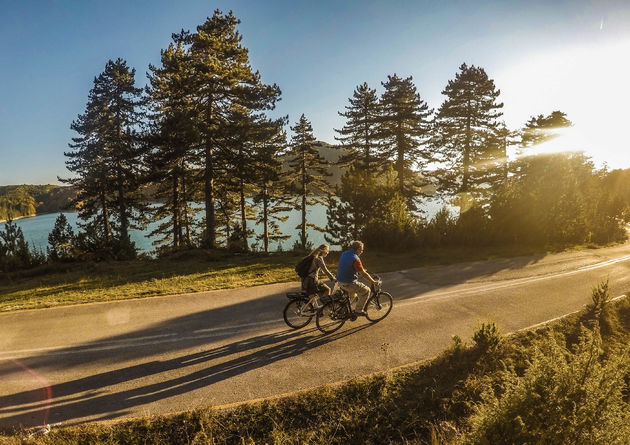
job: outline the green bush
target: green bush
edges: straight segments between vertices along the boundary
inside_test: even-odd
[[[503,341],[503,339],[498,329],[494,323],[490,322],[488,323],[482,323],[478,330],[473,333],[473,340],[477,348],[483,352],[488,352],[495,351]]]
[[[625,444],[630,434],[630,408],[624,398],[624,394],[628,389],[624,377],[630,374],[630,358],[628,349],[612,355],[607,360],[602,349],[602,342],[597,330],[593,331],[583,328],[578,343],[573,349],[569,349],[551,336],[536,347],[531,364],[522,377],[513,372],[506,374],[507,391],[500,398],[493,392],[486,393],[482,404],[478,406],[471,420],[472,429],[461,441],[466,444]]]

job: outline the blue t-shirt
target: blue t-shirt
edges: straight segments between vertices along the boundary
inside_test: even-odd
[[[354,262],[358,260],[360,261],[359,257],[353,249],[349,249],[351,250],[344,251],[340,257],[338,265],[337,276],[337,280],[342,283],[350,283],[356,280],[358,280],[358,276],[354,268]]]

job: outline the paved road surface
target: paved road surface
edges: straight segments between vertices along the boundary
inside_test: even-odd
[[[0,426],[66,424],[179,411],[201,406],[220,405],[301,390],[433,357],[449,345],[453,334],[467,339],[482,321],[495,321],[503,332],[513,332],[580,309],[590,301],[590,288],[609,277],[613,298],[630,290],[630,244],[606,249],[429,267],[383,274],[384,288],[394,295],[394,308],[388,319],[373,325],[363,319],[347,324],[335,334],[324,336],[312,324],[299,331],[288,330],[281,317],[287,291],[296,289],[297,283],[276,284],[252,288],[0,314]]]

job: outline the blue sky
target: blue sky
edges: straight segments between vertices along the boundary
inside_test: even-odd
[[[274,115],[288,115],[292,125],[303,112],[311,120],[316,138],[334,143],[334,129],[344,125],[336,113],[344,108],[355,87],[365,81],[382,92],[380,84],[389,74],[412,75],[422,97],[435,109],[443,102],[440,92],[462,62],[483,66],[502,91],[506,123],[512,128],[521,127],[530,115],[561,109],[575,122],[575,132],[564,141],[572,148],[583,148],[599,162],[608,162],[610,167],[630,168],[630,148],[622,136],[627,114],[624,102],[630,98],[627,76],[630,51],[630,2],[618,1],[328,1],[129,1],[27,1],[0,0],[0,184],[35,183],[56,183],[56,177],[67,175],[63,153],[73,133],[68,126],[84,109],[93,78],[102,71],[108,59],[123,58],[136,70],[137,85],[144,85],[149,63],[158,64],[160,50],[169,44],[171,33],[184,29],[192,30],[216,9],[232,10],[242,22],[239,27],[253,67],[261,72],[264,82],[279,84],[283,94]]]

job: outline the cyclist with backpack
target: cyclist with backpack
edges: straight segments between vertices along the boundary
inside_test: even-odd
[[[326,266],[324,259],[329,254],[329,246],[326,244],[322,244],[315,249],[296,266],[296,271],[302,280],[302,287],[309,296],[313,296],[312,304],[317,310],[323,306],[318,298],[330,295],[331,289],[319,279],[320,272],[325,273],[331,281],[335,281],[334,275],[330,272]]]
[[[338,263],[337,279],[341,288],[347,292],[350,296],[357,295],[358,299],[354,311],[356,315],[365,315],[364,306],[370,294],[370,288],[358,280],[359,274],[367,280],[373,285],[379,282],[373,279],[364,268],[359,257],[363,251],[365,245],[360,241],[353,241],[350,246],[350,249],[343,252]]]

